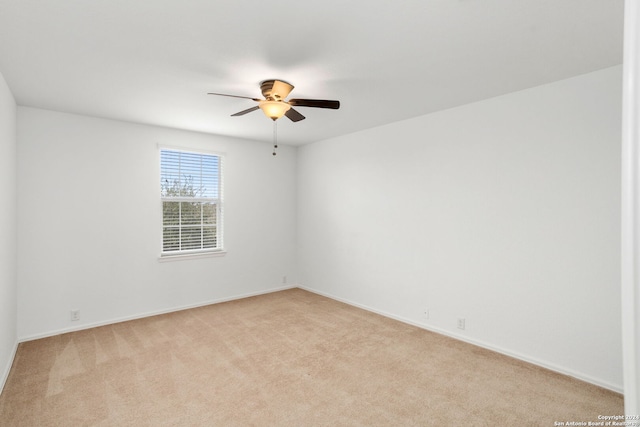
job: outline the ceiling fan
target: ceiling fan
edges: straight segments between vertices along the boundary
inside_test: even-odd
[[[340,105],[340,101],[334,100],[302,99],[291,99],[285,101],[286,98],[295,87],[289,83],[281,80],[265,80],[260,83],[260,88],[264,99],[253,98],[244,96],[232,95],[217,93],[207,93],[210,95],[214,95],[248,99],[259,103],[258,105],[231,115],[232,116],[241,116],[256,110],[262,109],[266,116],[275,121],[284,115],[294,122],[302,121],[306,117],[291,107],[311,107],[316,108],[339,109]]]

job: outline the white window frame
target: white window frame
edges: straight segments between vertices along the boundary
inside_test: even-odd
[[[207,156],[214,156],[218,158],[218,174],[217,178],[218,186],[218,198],[208,197],[164,197],[160,191],[160,200],[161,222],[160,229],[161,233],[160,240],[160,254],[159,261],[169,261],[181,259],[204,258],[202,257],[221,256],[227,253],[224,248],[223,231],[223,220],[224,216],[223,201],[223,183],[224,153],[203,150],[169,146],[159,146],[159,177],[162,181],[162,151],[168,151]],[[212,248],[184,249],[164,251],[164,232],[165,228],[164,213],[164,202],[210,202],[215,204],[216,208],[216,221],[215,225],[216,233],[216,247]],[[182,225],[177,228],[182,230]]]

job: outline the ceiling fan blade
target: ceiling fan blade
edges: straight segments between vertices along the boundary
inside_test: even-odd
[[[243,96],[233,95],[217,93],[208,93],[208,95],[213,95],[231,97],[245,99],[249,99],[255,101],[260,101],[260,99]]]
[[[250,108],[239,112],[231,115],[232,117],[237,116],[241,116],[251,112],[259,109],[259,106],[255,106]]]
[[[318,108],[339,109],[340,105],[340,102],[336,100],[327,100],[305,99],[291,99],[287,102],[291,105],[294,106],[313,107]]]
[[[285,114],[291,121],[296,122],[300,121],[305,119],[305,116],[304,116],[296,110],[292,108],[290,108]]]

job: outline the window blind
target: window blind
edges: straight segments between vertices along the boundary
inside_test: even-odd
[[[222,249],[221,228],[221,157],[217,155],[168,149],[161,149],[161,194],[163,214],[162,253],[168,255],[193,252],[213,251]]]

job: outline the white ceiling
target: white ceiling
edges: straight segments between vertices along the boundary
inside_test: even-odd
[[[265,141],[272,141],[272,123],[259,110],[238,118],[229,115],[256,105],[252,100],[207,96],[207,91],[260,97],[259,81],[273,78],[285,80],[296,86],[290,97],[341,100],[341,110],[296,108],[308,118],[296,124],[285,118],[278,121],[279,142],[298,145],[405,119],[616,65],[622,63],[623,0],[324,0],[320,1],[282,0],[0,0],[0,70],[20,105]]]

